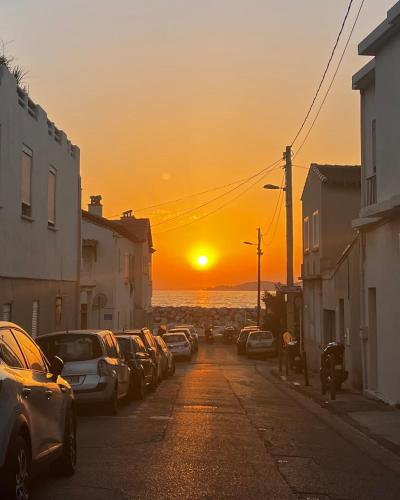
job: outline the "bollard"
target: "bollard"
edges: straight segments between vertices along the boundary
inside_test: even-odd
[[[287,345],[284,350],[285,352],[285,370],[286,378],[289,374],[289,359]]]
[[[335,366],[335,356],[331,355],[329,358],[330,378],[330,392],[331,400],[336,400],[336,387]]]
[[[303,356],[302,354],[303,362],[304,380],[305,386],[309,386],[310,385],[309,382],[308,368],[307,361],[307,356],[305,351],[303,351]]]

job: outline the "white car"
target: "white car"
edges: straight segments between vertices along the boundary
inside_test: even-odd
[[[64,361],[64,368],[61,375],[71,384],[74,391],[76,401],[80,403],[102,403],[107,414],[113,415],[117,412],[118,400],[125,398],[129,395],[130,370],[123,358],[117,341],[113,333],[107,330],[78,330],[52,333],[41,336],[36,340],[49,359],[58,356]]]
[[[247,339],[246,348],[246,352],[248,357],[255,355],[260,355],[275,354],[276,349],[274,337],[272,333],[268,331],[250,331]]]
[[[179,357],[184,358],[191,361],[192,351],[192,347],[186,335],[182,332],[178,332],[176,333],[168,333],[163,335],[163,339],[169,348],[174,357],[179,358]]]

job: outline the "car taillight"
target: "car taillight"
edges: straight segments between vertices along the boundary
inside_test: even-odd
[[[109,376],[111,373],[111,369],[110,365],[104,360],[102,359],[100,360],[99,360],[97,368],[99,376]]]

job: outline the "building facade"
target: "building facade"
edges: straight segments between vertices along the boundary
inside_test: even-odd
[[[321,348],[331,341],[340,341],[346,346],[345,355],[346,368],[349,372],[349,382],[353,387],[362,388],[362,379],[359,328],[359,265],[357,237],[352,227],[352,220],[359,210],[360,198],[360,166],[319,165],[313,164],[310,168],[302,196],[303,222],[303,260],[302,269],[303,291],[303,330],[304,346],[307,352],[310,367],[314,370],[319,370]]]
[[[92,196],[87,211],[82,211],[82,257],[81,280],[81,328],[104,328],[114,330],[119,330],[142,327],[151,325],[151,252],[146,252],[148,239],[143,240],[138,227],[143,226],[151,227],[146,219],[135,219],[130,212],[125,213],[121,220],[109,220],[102,216],[101,196]]]
[[[77,327],[79,323],[80,223],[80,150],[70,142],[64,132],[55,127],[41,107],[34,103],[3,64],[0,68],[0,224],[2,236],[2,246],[0,260],[0,318],[18,323],[34,336],[60,329]]]
[[[361,330],[365,391],[389,403],[400,404],[400,365],[396,357],[400,347],[400,309],[397,304],[400,294],[400,83],[400,1],[389,11],[386,18],[359,46],[359,54],[374,58],[353,77],[353,88],[361,92],[361,137],[362,151],[361,209],[352,226],[359,231],[360,239]]]

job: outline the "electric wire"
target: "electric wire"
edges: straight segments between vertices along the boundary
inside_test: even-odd
[[[152,205],[133,210],[134,213],[142,212],[163,206],[183,201],[187,199],[196,197],[213,192],[230,187],[231,186],[238,184],[246,180],[248,178],[242,178],[235,181],[222,185],[217,186],[209,189],[182,196],[182,197],[162,202]],[[120,212],[112,215],[108,215],[107,218],[111,218],[116,217],[120,215]]]
[[[302,131],[311,113],[320,92],[326,77],[335,54],[342,35],[353,4],[354,0],[350,0],[345,16],[340,29],[330,56],[315,94],[310,105],[303,121],[299,129],[291,143],[291,147],[296,142]]]
[[[240,183],[240,184],[229,190],[208,201],[184,211],[179,213],[172,217],[166,219],[162,221],[152,224],[152,227],[157,227],[157,226],[171,222],[202,208],[226,196],[240,188],[255,178],[267,173],[277,164],[281,161],[281,158],[267,167],[264,168]]]
[[[266,244],[267,247],[271,246],[275,238],[279,224],[281,214],[284,203],[284,197],[282,196],[276,221],[275,226],[273,231],[272,236],[269,242],[267,243]]]
[[[223,209],[227,206],[232,203],[245,194],[263,179],[272,171],[281,167],[275,167],[269,171],[264,173],[261,178],[259,178],[249,186],[237,195],[208,213],[202,215],[193,220],[181,225],[156,233],[155,232],[155,236],[158,235],[165,234],[169,232],[181,229],[195,223],[208,217],[218,212]],[[282,160],[278,160],[275,164],[281,161]]]
[[[283,174],[282,179],[280,185],[280,189],[278,197],[276,202],[274,211],[271,220],[266,228],[265,232],[266,236],[272,227],[278,210],[280,199],[283,194],[284,178],[285,178]]]
[[[356,26],[366,0],[362,0],[355,19],[343,50],[337,66],[323,99],[314,119],[310,126],[308,131],[299,147],[296,152],[294,156],[295,157],[297,156],[305,144],[319,117],[323,107],[332,88],[335,81],[340,68],[349,45]]]

